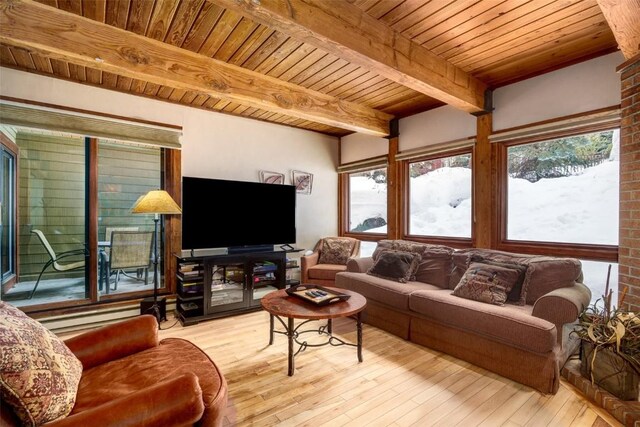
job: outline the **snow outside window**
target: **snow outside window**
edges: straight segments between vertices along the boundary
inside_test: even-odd
[[[619,179],[619,130],[611,130],[527,144],[512,146],[507,148],[508,192],[507,239],[547,242],[613,245],[618,245]]]
[[[409,235],[471,238],[472,185],[471,154],[462,154],[454,156],[445,157],[409,163]]]
[[[349,232],[376,233],[387,233],[387,168],[380,168],[366,171],[349,174],[349,204],[350,208],[349,227]]]

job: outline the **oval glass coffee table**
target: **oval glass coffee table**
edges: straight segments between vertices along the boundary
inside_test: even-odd
[[[357,347],[358,362],[362,362],[362,312],[366,306],[366,298],[358,293],[344,289],[326,288],[330,290],[335,289],[337,292],[350,295],[350,299],[323,306],[317,306],[294,296],[289,296],[284,289],[272,292],[264,296],[261,300],[262,307],[270,314],[270,334],[269,345],[273,344],[275,333],[286,335],[288,339],[288,375],[292,376],[295,370],[294,357],[308,347],[318,347],[326,345],[338,346],[345,345]],[[357,332],[357,343],[350,343],[332,335],[332,319],[355,316]],[[302,335],[312,333],[325,336],[327,341],[317,344],[311,344],[302,340]],[[322,326],[317,329],[301,330],[303,326],[312,321],[326,320],[327,324]],[[284,331],[274,329],[274,318],[277,318],[284,328]],[[294,326],[294,319],[305,319],[299,324]],[[300,345],[294,353],[294,343]],[[287,318],[286,323],[282,318]]]

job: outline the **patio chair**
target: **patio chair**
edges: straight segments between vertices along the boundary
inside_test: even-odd
[[[33,229],[32,233],[36,235],[39,239],[39,240],[45,248],[50,258],[45,264],[40,273],[33,289],[27,299],[31,299],[35,293],[43,274],[48,267],[51,266],[58,272],[64,272],[84,268],[85,264],[85,259],[65,264],[58,262],[64,259],[70,257],[82,255],[86,256],[86,252],[85,248],[61,252],[57,254],[56,253],[41,230]]]
[[[111,286],[109,282],[112,274],[115,274],[114,290],[116,290],[121,273],[138,280],[143,280],[146,286],[148,282],[148,271],[151,260],[152,254],[153,232],[135,231],[122,231],[114,230],[111,235],[110,253],[101,252],[101,260],[107,294],[111,291]],[[144,273],[144,278],[133,277],[126,274],[125,270],[137,270],[142,269]]]

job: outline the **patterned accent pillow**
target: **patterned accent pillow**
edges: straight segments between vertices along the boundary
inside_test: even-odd
[[[320,248],[320,253],[318,263],[321,264],[331,264],[346,265],[353,249],[354,242],[351,240],[336,238],[324,238]]]
[[[525,298],[521,295],[524,280],[527,272],[528,266],[523,264],[508,262],[504,262],[487,259],[478,255],[471,255],[471,262],[477,262],[509,268],[517,270],[519,273],[518,277],[512,289],[507,296],[507,300],[516,304],[517,305],[525,305]]]
[[[82,363],[59,338],[43,326],[13,306],[0,301],[0,397],[13,408],[16,415],[24,425],[33,426],[66,417],[73,409],[82,371]]]
[[[517,269],[477,262],[472,262],[469,267],[454,290],[453,295],[472,300],[498,305],[504,305],[508,294],[513,288],[520,277],[520,273]]]
[[[367,274],[386,279],[397,281],[401,283],[405,283],[410,280],[414,280],[417,269],[421,258],[419,254],[407,252],[391,250],[385,250],[380,252],[372,267],[367,272]]]

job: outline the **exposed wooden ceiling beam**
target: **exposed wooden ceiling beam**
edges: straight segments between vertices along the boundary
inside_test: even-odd
[[[299,41],[305,42],[405,86],[468,112],[478,113],[485,111],[485,93],[487,85],[469,74],[367,14],[359,8],[346,1],[306,0],[207,0],[241,14],[255,21],[289,35]]]
[[[596,0],[599,6],[612,31],[620,49],[626,59],[630,59],[640,53],[640,0]]]
[[[346,101],[198,54],[29,0],[0,0],[0,42],[29,49],[50,57],[93,68],[174,88],[199,92],[230,101],[354,131],[381,136],[388,136],[390,115],[355,103]]]

